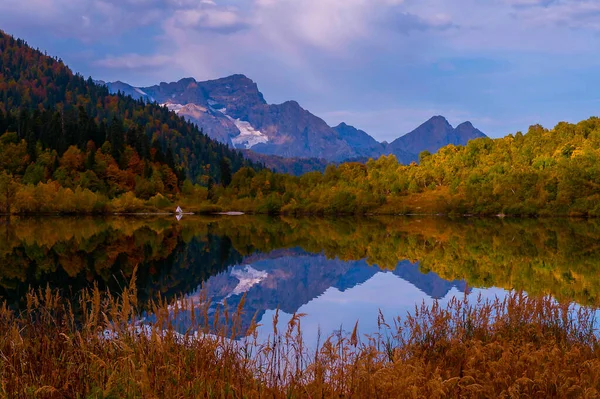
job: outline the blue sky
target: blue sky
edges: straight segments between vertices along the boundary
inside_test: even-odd
[[[30,44],[61,58],[76,71],[96,79],[125,81],[134,85],[146,86],[191,76],[201,81],[242,72],[257,82],[267,101],[275,104],[292,99],[333,125],[344,121],[366,131],[379,140],[391,140],[411,130],[433,115],[443,114],[455,125],[468,119],[493,138],[523,130],[535,122],[550,127],[563,120],[575,122],[600,113],[600,0],[189,0],[1,0],[0,5],[0,29],[28,40]]]

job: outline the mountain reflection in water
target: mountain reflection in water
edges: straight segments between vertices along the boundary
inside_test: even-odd
[[[245,296],[242,326],[247,328],[253,318],[267,326],[278,308],[283,322],[296,312],[307,313],[302,325],[306,331],[316,332],[319,326],[326,333],[335,328],[351,329],[359,319],[362,333],[370,333],[376,326],[378,310],[391,317],[413,310],[415,305],[474,293],[489,296],[502,295],[505,289],[525,290],[532,295],[550,294],[562,301],[575,301],[584,305],[597,305],[600,274],[600,225],[597,221],[543,220],[516,220],[420,218],[298,219],[243,216],[239,217],[187,217],[179,221],[169,218],[13,218],[0,237],[0,296],[16,309],[22,306],[27,289],[51,286],[74,298],[80,290],[95,285],[118,294],[128,284],[137,266],[136,284],[141,304],[159,296],[170,300],[184,296],[191,298],[206,295],[213,303],[213,310],[224,303],[233,311]],[[183,330],[190,315],[181,314],[179,328]]]
[[[378,267],[369,266],[365,261],[344,261],[307,253],[301,249],[278,250],[264,256],[256,255],[245,258],[242,262],[226,271],[208,279],[204,286],[190,296],[198,303],[205,294],[213,301],[213,308],[226,302],[230,312],[235,312],[241,300],[245,298],[244,312],[242,319],[242,330],[245,331],[254,317],[264,325],[270,324],[270,318],[264,316],[277,308],[285,314],[292,315],[299,312],[302,307],[311,303],[326,303],[334,295],[340,298],[333,300],[340,304],[351,303],[362,300],[384,308],[395,294],[411,291],[410,300],[411,306],[425,298],[440,299],[446,297],[453,288],[456,293],[464,292],[466,284],[462,282],[447,282],[433,273],[424,274],[419,271],[418,266],[407,261],[400,262],[394,270],[382,272]],[[386,280],[386,290],[373,292],[363,298],[355,298],[355,291],[362,291],[356,288],[382,279]],[[361,314],[360,318],[371,317],[376,321],[378,309],[376,306],[371,314]],[[357,316],[361,309],[355,307],[349,311]],[[313,319],[314,314],[308,314],[305,319]],[[182,322],[180,328],[185,329],[186,322]],[[359,318],[354,316],[353,324]],[[329,314],[329,319],[337,314]]]

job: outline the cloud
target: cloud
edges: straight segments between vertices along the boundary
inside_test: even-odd
[[[387,20],[388,26],[393,28],[399,32],[406,34],[409,34],[413,31],[443,31],[449,29],[459,29],[459,26],[455,24],[449,15],[441,13],[430,15],[420,16],[403,11],[386,13],[387,17],[381,20]]]
[[[272,70],[296,71],[305,77],[305,87],[325,90],[327,85],[327,79],[320,76],[324,67],[338,63],[362,63],[365,56],[370,53],[381,53],[393,48],[401,52],[404,48],[413,59],[419,56],[413,50],[419,40],[432,41],[427,33],[447,30],[458,27],[447,12],[414,12],[406,9],[406,0],[254,0],[243,7],[220,2],[212,4],[200,4],[176,10],[162,21],[161,53],[169,52],[179,66],[198,78],[214,77],[218,74],[241,72],[251,73],[255,69],[268,67]]]
[[[221,8],[212,0],[44,0],[1,0],[0,5],[0,22],[9,24],[14,21],[21,25],[45,29],[57,36],[74,38],[90,41],[102,41],[108,36],[116,36],[142,27],[159,26],[167,18],[175,17],[192,27],[231,31],[235,30],[243,24],[234,10]]]
[[[95,66],[112,69],[144,70],[155,68],[163,67],[169,64],[171,60],[170,56],[162,55],[157,55],[145,56],[133,53],[119,56],[111,56],[98,60],[94,61]]]
[[[226,8],[217,8],[214,3],[204,3],[205,7],[191,9],[177,10],[171,18],[170,23],[176,25],[181,29],[205,30],[224,33],[230,33],[245,29],[249,27],[249,23],[234,9]]]
[[[42,29],[55,36],[71,38],[88,41],[99,41],[107,37],[119,35],[127,31],[152,24],[160,19],[161,11],[155,7],[144,7],[149,3],[155,0],[125,0],[121,1],[111,0],[2,0],[0,4],[0,21],[4,25]]]
[[[505,3],[512,6],[519,7],[545,6],[547,6],[555,2],[557,0],[504,0]]]
[[[257,28],[265,32],[265,36],[271,39],[275,36],[289,46],[307,45],[318,49],[337,52],[357,41],[374,41],[390,33],[401,32],[405,34],[415,30],[422,30],[444,28],[452,24],[450,16],[438,13],[433,15],[420,15],[406,11],[404,0],[256,0],[255,17]]]
[[[553,26],[558,27],[564,27],[575,30],[585,30],[600,31],[600,3],[595,0],[565,1],[517,0],[511,0],[511,4],[515,6],[529,6],[527,7],[517,7],[513,14],[517,18],[528,23],[543,27]]]
[[[353,40],[368,35],[368,29],[373,7],[369,6],[368,1],[360,0],[330,0],[326,1],[314,0],[298,1],[290,0],[268,1],[257,1],[257,7],[255,16],[258,28],[265,32],[265,36],[279,35],[288,42],[295,42],[329,50],[334,50]]]
[[[0,0],[0,26],[12,33],[19,34],[66,60],[78,71],[101,79],[124,80],[136,85],[149,85],[188,76],[203,80],[242,72],[255,79],[271,103],[297,99],[305,108],[333,119],[337,109],[351,110],[344,119],[382,138],[409,130],[432,114],[445,114],[454,122],[469,118],[501,133],[521,125],[523,118],[537,122],[531,115],[563,115],[567,106],[553,106],[553,112],[542,112],[543,98],[565,93],[566,102],[572,97],[588,98],[600,59],[592,50],[600,47],[600,2],[594,0],[217,0]],[[524,109],[536,109],[525,115]]]

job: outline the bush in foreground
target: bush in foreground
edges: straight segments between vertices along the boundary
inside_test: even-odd
[[[598,397],[600,390],[600,350],[598,338],[594,331],[594,311],[556,303],[549,298],[532,298],[516,293],[501,301],[482,301],[454,300],[446,308],[438,305],[416,307],[414,313],[389,323],[379,315],[380,332],[373,336],[361,338],[357,326],[352,333],[332,335],[315,350],[308,350],[301,337],[301,315],[294,315],[286,331],[277,331],[277,315],[273,324],[273,333],[268,342],[257,342],[255,324],[239,339],[238,323],[243,303],[234,316],[224,311],[209,319],[207,300],[196,304],[182,300],[169,304],[159,301],[149,306],[157,320],[144,326],[138,316],[135,291],[127,291],[118,299],[96,290],[82,294],[78,303],[72,306],[56,292],[49,290],[29,293],[26,310],[16,313],[3,306],[0,310],[0,397],[21,398],[144,398],[161,397],[176,398],[199,397],[239,398],[362,397],[421,397],[425,398],[464,397]],[[176,320],[187,311],[193,326],[187,334],[176,333]],[[222,335],[209,335],[216,328]]]

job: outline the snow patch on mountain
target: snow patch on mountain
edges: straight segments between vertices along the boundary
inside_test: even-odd
[[[231,273],[231,275],[239,280],[238,284],[229,296],[240,295],[249,291],[254,286],[259,284],[268,277],[268,273],[264,271],[255,270],[252,266],[248,265],[243,269],[234,269]]]
[[[238,119],[234,119],[229,117],[240,131],[240,135],[231,139],[233,143],[236,147],[244,147],[247,149],[249,149],[260,143],[267,143],[269,140],[268,136],[267,136],[260,131],[253,128],[249,122]]]
[[[181,104],[172,103],[168,102],[170,103],[159,104],[162,106],[166,106],[169,110],[174,112],[178,114],[185,106]]]
[[[234,147],[249,149],[258,144],[270,142],[268,136],[253,127],[249,122],[234,118],[228,115],[227,114],[227,108],[218,108],[223,106],[212,99],[207,100],[210,109],[214,112],[218,112],[222,114],[231,121],[232,121],[240,132],[240,135],[230,139]]]

